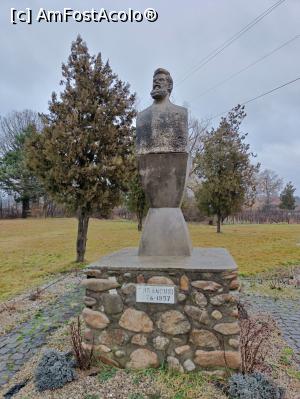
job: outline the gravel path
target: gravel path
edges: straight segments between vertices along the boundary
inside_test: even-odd
[[[243,294],[240,299],[245,303],[246,307],[256,313],[265,313],[271,315],[276,321],[282,333],[285,340],[286,340],[290,347],[294,349],[296,361],[300,367],[300,303],[299,299],[295,300],[289,299],[278,299],[250,294]]]
[[[64,324],[73,316],[80,313],[83,306],[83,289],[78,286],[77,287],[61,296],[57,300],[46,307],[38,311],[31,319],[24,322],[19,325],[7,334],[0,337],[0,386],[5,384],[15,373],[19,371],[26,361],[34,355],[38,351],[40,347],[46,344],[49,334]]]
[[[24,364],[30,358],[38,351],[40,347],[46,344],[49,334],[67,322],[72,317],[80,313],[83,306],[83,289],[78,286],[72,290],[66,293],[61,296],[54,302],[39,311],[29,320],[19,325],[9,333],[0,337],[0,386],[5,384],[13,375],[21,369]],[[242,294],[241,299],[246,305],[246,307],[255,312],[266,313],[270,314],[277,322],[279,327],[282,331],[284,338],[295,351],[296,355],[296,359],[300,368],[300,304],[299,300],[295,300],[285,299],[275,300],[271,298],[249,294]]]

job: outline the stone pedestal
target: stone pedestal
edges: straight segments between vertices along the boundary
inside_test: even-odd
[[[227,368],[238,369],[240,365],[238,312],[236,305],[236,298],[233,292],[238,286],[236,265],[227,251],[221,248],[211,249],[195,248],[191,256],[138,256],[138,248],[127,248],[103,258],[88,267],[86,271],[87,279],[82,282],[86,289],[85,303],[86,307],[82,314],[86,324],[84,336],[84,346],[88,351],[93,344],[96,353],[103,362],[120,367],[133,368],[157,367],[165,361],[170,368],[182,371],[191,371],[195,369]],[[136,302],[136,288],[143,284],[175,288],[175,303],[152,303]]]

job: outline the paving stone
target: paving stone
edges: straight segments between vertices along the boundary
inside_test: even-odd
[[[15,360],[19,360],[23,358],[23,354],[21,353],[16,353],[12,355],[11,358],[11,359]]]
[[[51,304],[45,309],[39,312],[39,316],[26,321],[18,326],[14,330],[0,338],[0,386],[5,384],[8,380],[11,377],[39,350],[38,348],[44,345],[47,341],[50,333],[65,323],[67,319],[80,314],[83,307],[83,302],[84,290],[76,287],[73,292],[67,293],[60,297],[56,302]],[[9,369],[13,363],[13,370]]]
[[[0,349],[4,347],[6,345],[6,341],[4,340],[2,341],[0,341]]]
[[[4,371],[6,368],[6,362],[2,362],[1,364],[0,362],[0,373]]]
[[[1,372],[0,374],[0,386],[5,384],[7,383],[9,378],[7,377],[9,376],[5,376],[1,375]]]
[[[0,349],[0,356],[5,354],[9,353],[10,349],[6,346],[4,346],[4,347]]]

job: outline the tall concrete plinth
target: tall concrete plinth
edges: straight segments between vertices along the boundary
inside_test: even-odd
[[[187,226],[180,208],[150,208],[146,218],[142,235],[140,242],[138,255],[143,256],[190,256],[192,249]]]

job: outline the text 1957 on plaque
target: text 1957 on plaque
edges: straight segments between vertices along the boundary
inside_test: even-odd
[[[156,303],[175,304],[175,286],[157,285],[138,284],[136,287],[136,302],[151,303]]]

